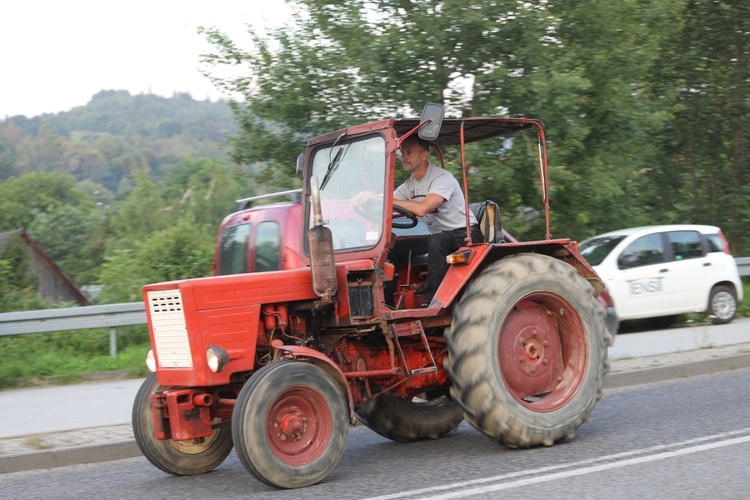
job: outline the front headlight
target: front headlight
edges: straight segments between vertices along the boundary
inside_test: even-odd
[[[228,353],[223,349],[219,347],[211,345],[206,352],[206,358],[209,369],[215,373],[217,373],[224,369],[228,361]]]
[[[156,371],[156,363],[154,355],[153,350],[151,347],[147,352],[146,359],[146,363],[148,370],[155,374]]]

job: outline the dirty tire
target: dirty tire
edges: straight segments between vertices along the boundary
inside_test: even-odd
[[[151,404],[151,393],[165,388],[158,385],[155,374],[151,374],[140,387],[135,399],[132,414],[132,424],[136,443],[145,457],[158,468],[170,474],[181,476],[197,475],[213,470],[223,462],[232,450],[231,428],[227,425],[221,426],[213,431],[212,435],[208,437],[201,443],[197,444],[190,441],[159,440],[155,438],[154,422]]]
[[[732,321],[736,315],[737,307],[737,298],[735,293],[731,288],[721,285],[713,287],[709,299],[709,306],[707,311],[707,315],[712,316],[712,324],[726,324]]]
[[[345,449],[349,426],[349,411],[340,387],[328,373],[313,364],[299,361],[280,361],[266,366],[255,373],[240,391],[233,414],[232,429],[237,455],[247,470],[263,483],[280,488],[297,488],[315,484],[324,479],[336,466]]]
[[[395,441],[414,441],[422,439],[435,439],[442,435],[455,430],[463,419],[463,410],[459,404],[446,396],[441,396],[432,400],[400,398],[388,395],[382,395],[374,399],[366,402],[357,411],[357,415],[362,423],[382,436]]]
[[[514,448],[526,448],[539,445],[549,446],[560,440],[573,437],[578,427],[591,419],[593,408],[603,396],[604,377],[609,368],[607,350],[612,338],[605,326],[605,310],[594,297],[591,285],[577,274],[572,266],[548,256],[536,254],[521,254],[505,258],[488,266],[469,286],[454,310],[453,324],[446,334],[449,352],[445,367],[453,382],[452,395],[463,407],[467,421],[496,442]]]

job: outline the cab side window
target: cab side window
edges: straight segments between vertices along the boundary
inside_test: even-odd
[[[678,261],[687,259],[703,257],[703,245],[700,233],[696,231],[672,231],[667,233],[674,260]]]
[[[641,237],[636,240],[627,247],[618,258],[618,268],[624,269],[660,263],[664,262],[664,248],[662,238],[662,234],[658,233]]]
[[[258,225],[255,237],[255,261],[254,270],[257,272],[280,270],[280,231],[278,223],[274,222],[263,222]]]
[[[248,260],[248,239],[251,229],[251,224],[243,224],[225,228],[221,238],[218,275],[225,275],[238,274],[248,272],[247,266]]]

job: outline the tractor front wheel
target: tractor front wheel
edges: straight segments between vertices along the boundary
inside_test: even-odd
[[[230,453],[233,445],[230,426],[221,424],[221,419],[215,419],[214,424],[217,425],[210,436],[196,440],[160,440],[155,438],[154,418],[151,403],[151,395],[156,391],[164,388],[158,385],[155,374],[151,374],[140,387],[135,399],[132,414],[132,424],[136,443],[145,457],[158,468],[170,474],[182,476],[195,475],[211,471],[222,463]]]
[[[560,440],[572,437],[579,426],[590,419],[594,406],[603,396],[604,377],[608,369],[607,349],[612,339],[605,326],[603,306],[594,298],[591,285],[577,274],[573,266],[553,258],[538,254],[521,254],[505,258],[488,266],[468,288],[454,310],[453,324],[446,334],[449,352],[445,367],[453,382],[452,394],[465,410],[466,419],[479,430],[495,441],[513,448],[526,448],[538,445],[548,446]]]
[[[248,471],[261,481],[272,486],[282,488],[297,488],[315,484],[324,479],[338,463],[345,449],[349,425],[349,412],[340,387],[324,370],[310,363],[298,361],[281,361],[267,365],[254,374],[241,390],[237,399],[232,421],[232,432],[238,457]]]

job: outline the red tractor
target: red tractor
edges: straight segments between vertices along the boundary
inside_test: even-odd
[[[233,447],[244,466],[258,479],[274,487],[293,488],[318,483],[332,471],[344,452],[349,427],[359,420],[382,436],[401,442],[437,437],[456,429],[464,418],[494,441],[516,449],[551,444],[573,436],[577,428],[588,420],[602,392],[612,337],[605,326],[603,306],[596,300],[604,285],[570,239],[552,239],[550,232],[546,153],[542,122],[533,119],[495,117],[444,119],[441,105],[428,105],[421,119],[391,119],[351,127],[311,139],[296,168],[304,184],[295,201],[246,208],[226,218],[220,230],[214,276],[148,285],[143,290],[152,345],[147,362],[154,373],[145,381],[134,401],[133,427],[138,447],[155,466],[176,476],[206,473],[221,464]],[[465,151],[469,144],[485,139],[493,152],[520,132],[534,134],[546,227],[545,239],[528,242],[507,241],[501,228],[497,205],[488,201],[467,206],[478,214],[485,242],[466,246],[447,257],[450,267],[429,307],[419,307],[426,273],[426,230],[418,218],[392,203],[400,143],[414,133],[434,144],[443,163],[443,148],[454,146],[463,174],[463,187],[469,200]],[[378,194],[364,206],[353,206],[354,195],[365,190]]]

